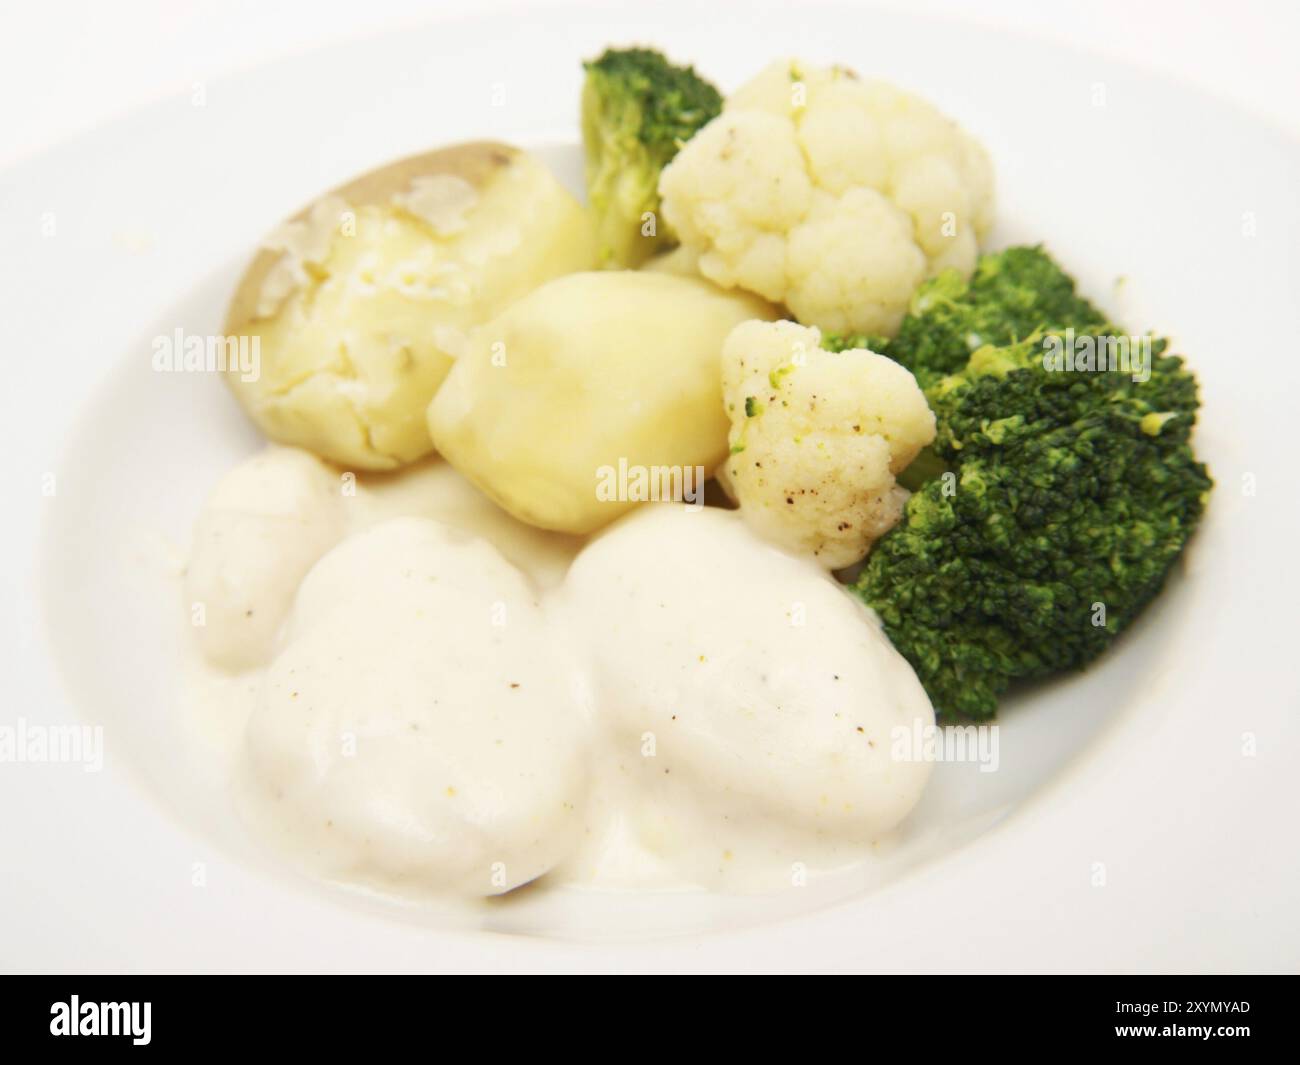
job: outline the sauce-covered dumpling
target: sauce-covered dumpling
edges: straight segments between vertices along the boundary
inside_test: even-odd
[[[572,848],[580,831],[587,785],[586,717],[564,653],[548,630],[531,584],[487,542],[432,520],[401,517],[353,535],[324,557],[303,582],[289,623],[286,648],[268,670],[262,702],[250,720],[247,743],[253,795],[273,829],[323,875],[386,888],[485,896],[504,892],[544,874]]]
[[[340,473],[303,451],[273,446],[228,473],[214,489],[196,523],[185,581],[185,595],[201,654],[211,664],[227,670],[243,670],[266,663],[275,653],[279,630],[290,609],[300,581],[315,562],[341,539],[348,524]]]
[[[825,853],[825,842],[867,845],[900,822],[919,799],[930,769],[926,762],[893,758],[894,730],[933,725],[933,709],[909,665],[889,644],[874,617],[814,565],[761,542],[735,512],[656,504],[631,515],[582,551],[563,586],[567,610],[590,646],[597,706],[614,729],[623,769],[662,797],[661,809],[638,817],[658,839],[652,844],[667,861],[707,840],[721,868],[744,859],[743,848],[766,848],[761,860],[771,869],[776,854],[793,863]]]

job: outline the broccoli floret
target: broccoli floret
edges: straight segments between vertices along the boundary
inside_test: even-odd
[[[862,334],[840,334],[824,337],[823,348],[836,351],[863,346],[887,355],[909,368],[924,385],[961,370],[972,352],[983,345],[1008,345],[1039,331],[1072,326],[1078,331],[1105,325],[1106,317],[1090,303],[1075,293],[1075,283],[1040,246],[1020,246],[980,258],[969,281],[952,269],[923,284],[911,298],[908,314],[895,338],[875,337]]]
[[[1037,332],[1072,327],[1079,333],[1098,331],[1107,324],[1105,315],[1075,292],[1075,284],[1040,246],[1021,246],[981,257],[969,282],[950,270],[926,283],[913,295],[908,314],[896,336],[888,343],[887,354],[912,370],[924,386],[941,376],[961,371],[973,351],[985,345],[1002,346],[1020,341]]]
[[[582,98],[582,129],[585,148],[588,201],[596,221],[601,264],[610,267],[635,267],[656,251],[675,242],[660,216],[659,173],[693,134],[720,113],[723,99],[717,90],[688,67],[676,67],[657,51],[636,48],[606,51],[601,57],[585,64],[586,75]]]
[[[1074,295],[1072,281],[1039,249],[1019,248],[984,257],[968,290],[945,289],[943,307],[923,301],[898,336],[925,366],[962,365],[952,376],[932,375],[926,393],[939,427],[928,457],[932,475],[909,500],[901,523],[878,542],[855,588],[878,613],[892,641],[913,665],[942,717],[990,718],[998,697],[1012,682],[1084,666],[1105,650],[1155,596],[1200,520],[1212,482],[1189,445],[1198,405],[1196,380],[1177,357],[1163,355],[1165,342],[1153,340],[1149,380],[1116,370],[1053,371],[1044,365],[1044,336],[1028,323],[1048,322],[1095,335],[1118,335],[1089,304]],[[966,333],[974,327],[993,341],[969,353]]]

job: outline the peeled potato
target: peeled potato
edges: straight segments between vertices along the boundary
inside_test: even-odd
[[[270,439],[306,448],[349,469],[391,469],[413,461],[432,450],[425,419],[427,405],[467,343],[466,333],[545,280],[594,265],[594,238],[585,212],[545,166],[521,150],[499,143],[482,142],[460,145],[393,163],[326,194],[271,235],[240,281],[228,314],[226,335],[259,337],[260,363],[255,381],[226,375],[242,405]]]
[[[458,470],[515,517],[544,529],[583,534],[601,527],[642,500],[608,497],[609,471],[704,468],[706,475],[727,456],[729,422],[722,405],[720,354],[725,336],[742,320],[776,317],[774,310],[754,296],[720,290],[706,281],[652,272],[608,271],[571,274],[543,285],[474,332],[468,352],[460,357],[428,409],[428,425],[436,447]]]

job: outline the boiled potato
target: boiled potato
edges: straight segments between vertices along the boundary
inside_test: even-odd
[[[238,286],[227,318],[226,335],[260,337],[260,371],[254,381],[226,375],[242,405],[268,437],[301,447],[348,468],[391,469],[418,459],[432,449],[425,421],[427,404],[466,345],[466,333],[542,282],[594,264],[594,238],[585,211],[544,166],[525,152],[503,144],[484,142],[460,145],[397,162],[331,192],[301,212],[268,238]]]
[[[429,430],[437,448],[458,470],[517,518],[541,528],[580,534],[599,528],[642,500],[638,470],[653,476],[666,469],[711,471],[726,457],[728,423],[721,394],[720,351],[727,333],[742,320],[775,317],[775,310],[753,296],[723,291],[702,280],[651,272],[579,272],[543,285],[474,332],[468,353],[460,357],[429,408]]]

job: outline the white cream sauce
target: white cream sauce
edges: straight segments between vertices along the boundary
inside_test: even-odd
[[[301,585],[282,651],[266,675],[261,698],[249,721],[246,748],[254,797],[283,841],[331,877],[400,890],[431,889],[472,896],[504,892],[543,875],[571,851],[581,832],[588,777],[588,714],[570,687],[576,672],[550,634],[536,589],[484,539],[428,518],[394,518],[350,537],[322,558]]]
[[[710,888],[732,891],[772,890],[868,859],[921,796],[929,766],[890,759],[892,728],[934,721],[925,693],[870,614],[813,564],[759,542],[735,513],[673,504],[645,505],[586,544],[517,523],[436,459],[400,473],[354,479],[293,448],[270,448],[225,478],[197,522],[186,599],[206,607],[191,691],[208,731],[229,761],[248,816],[282,848],[321,876],[403,894],[498,894],[536,878],[597,888]]]
[[[843,591],[814,562],[791,557],[755,537],[735,511],[663,504],[643,507],[581,552],[555,599],[585,658],[605,754],[598,772],[606,794],[619,796],[592,813],[593,839],[564,869],[573,878],[638,882],[650,858],[659,875],[730,890],[779,889],[816,872],[857,862],[916,804],[929,773],[927,763],[891,759],[892,729],[934,723],[929,701],[909,665],[890,645],[873,614]]]

